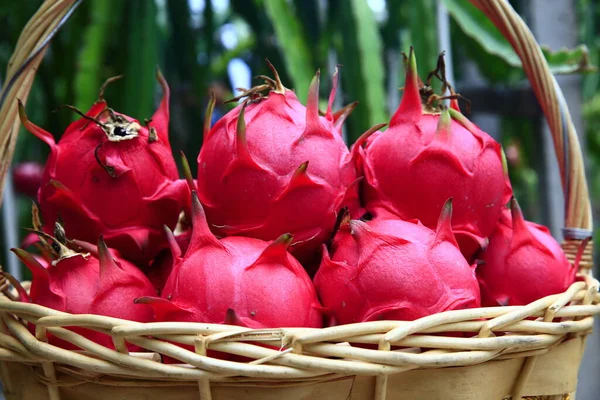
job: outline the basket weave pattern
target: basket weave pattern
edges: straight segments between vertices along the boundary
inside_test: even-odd
[[[93,315],[72,315],[36,305],[12,301],[0,301],[0,313],[6,329],[0,335],[0,359],[42,365],[41,378],[57,396],[59,386],[82,384],[101,375],[104,381],[126,377],[143,381],[146,386],[163,386],[166,382],[181,381],[198,383],[204,398],[210,398],[210,382],[240,384],[239,377],[245,377],[244,383],[276,381],[300,384],[329,381],[348,376],[376,376],[380,379],[414,369],[467,366],[480,364],[490,360],[522,358],[533,360],[568,339],[589,333],[593,326],[593,315],[600,313],[600,298],[597,281],[589,275],[580,275],[579,280],[564,293],[546,297],[523,307],[498,307],[451,311],[426,317],[416,321],[380,321],[339,326],[322,329],[276,329],[254,330],[233,326],[193,323],[140,323]],[[117,350],[109,350],[66,328],[72,326],[84,327],[110,335]],[[84,351],[68,351],[46,343],[49,334],[75,345]],[[527,375],[525,370],[517,381],[513,394],[525,387]],[[194,367],[161,363],[163,355]],[[138,346],[148,352],[128,353],[126,343]],[[251,361],[228,361],[226,354],[247,358]],[[221,358],[207,357],[207,350],[222,352]],[[36,327],[34,336],[22,322],[32,322]],[[194,350],[183,349],[177,344],[187,346]]]
[[[582,254],[578,279],[566,292],[546,297],[525,306],[484,308],[444,312],[413,321],[377,321],[318,329],[271,329],[255,330],[234,326],[194,323],[139,323],[94,315],[73,315],[36,305],[14,301],[16,294],[8,291],[6,282],[0,282],[5,297],[0,298],[0,374],[7,399],[146,399],[237,398],[248,396],[265,400],[282,398],[365,399],[405,398],[416,399],[473,399],[533,396],[540,399],[567,399],[575,391],[578,369],[586,337],[593,329],[593,316],[600,313],[599,283],[590,275],[592,247],[590,242]],[[571,261],[575,261],[581,241],[590,234],[592,227],[591,209],[579,142],[561,93],[532,34],[506,1],[472,0],[510,41],[519,57],[545,114],[553,136],[566,200],[565,240],[563,247]],[[46,0],[24,29],[8,69],[6,83],[15,78],[15,84],[7,89],[0,113],[0,186],[10,163],[19,127],[16,100],[26,101],[36,70],[44,55],[45,46],[19,75],[19,67],[36,51],[73,5],[74,0]],[[70,327],[80,327],[105,333],[113,339],[115,351],[101,346],[72,331]],[[50,336],[69,342],[81,350],[66,350],[47,343]],[[137,352],[128,352],[133,344]]]

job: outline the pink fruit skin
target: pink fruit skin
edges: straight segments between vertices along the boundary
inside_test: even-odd
[[[529,221],[525,221],[520,210],[514,200],[513,205],[513,215],[507,208],[503,213],[495,231],[490,238],[489,247],[479,256],[485,263],[477,268],[477,275],[480,283],[483,306],[511,305],[525,305],[545,296],[564,292],[575,280],[576,268],[570,265],[559,244],[551,235],[547,228]]]
[[[35,198],[42,181],[43,177],[44,166],[37,162],[24,162],[16,165],[13,170],[13,181],[16,192],[32,198]]]
[[[104,130],[94,122],[81,118],[69,126],[57,145],[52,135],[30,122],[22,111],[21,119],[26,128],[50,146],[50,155],[45,166],[42,186],[37,195],[46,229],[51,233],[55,222],[61,217],[67,236],[94,243],[101,233],[109,246],[118,250],[128,259],[145,266],[165,245],[163,225],[174,227],[186,196],[185,186],[178,179],[178,171],[172,155],[168,137],[169,103],[169,89],[164,79],[160,79],[164,94],[161,104],[149,124],[156,133],[156,141],[149,141],[150,128],[138,125],[138,121],[115,112],[116,118],[124,118],[128,126],[139,127],[138,136],[128,140],[114,141],[110,140]],[[106,125],[111,119],[105,100],[98,100],[88,112],[87,116],[96,118]],[[112,176],[103,166],[113,169]]]
[[[465,257],[469,260],[478,249],[486,244],[485,238],[491,234],[498,220],[501,211],[512,195],[510,184],[504,173],[500,145],[454,109],[435,114],[423,112],[413,52],[411,54],[411,67],[408,71],[402,102],[389,124],[389,129],[368,138],[364,151],[353,150],[365,175],[363,196],[366,208],[370,211],[381,214],[387,213],[403,219],[419,219],[425,226],[434,229],[443,204],[448,198],[453,197],[453,209],[452,228]]]
[[[162,292],[162,298],[144,298],[137,301],[149,303],[154,309],[157,321],[179,321],[235,324],[252,328],[281,327],[322,327],[321,308],[312,282],[298,261],[286,251],[291,241],[291,235],[285,235],[270,244],[258,239],[243,237],[229,237],[219,240],[210,232],[200,203],[194,192],[194,199],[192,204],[193,230],[189,246],[183,257],[174,239],[170,239],[176,261],[172,272]]]
[[[478,307],[480,303],[480,294],[473,267],[469,266],[459,250],[450,228],[449,212],[446,206],[436,233],[421,224],[393,219],[378,218],[368,222],[352,221],[341,229],[335,237],[330,255],[326,250],[321,266],[315,277],[314,282],[324,307],[332,310],[335,325],[375,320],[411,320],[448,310]]]
[[[175,260],[170,249],[164,249],[159,254],[145,271],[146,276],[147,276],[156,290],[156,294],[158,295],[162,294],[162,290],[172,271],[174,266]],[[179,247],[183,253],[187,250],[191,236],[191,231],[187,231],[174,237]]]
[[[150,322],[153,317],[152,309],[146,305],[134,305],[135,298],[154,294],[154,290],[150,282],[136,266],[124,260],[115,259],[102,242],[99,246],[99,257],[72,252],[72,257],[61,259],[48,266],[40,264],[35,257],[21,249],[12,249],[31,271],[33,276],[30,292],[30,302],[60,311],[75,314],[95,314],[141,322]],[[105,347],[115,348],[110,336],[87,329],[73,328],[72,330]],[[74,349],[78,347],[52,336],[50,343],[65,348]]]
[[[39,238],[37,234],[33,233],[30,233],[26,235],[25,236],[21,242],[20,247],[24,249],[28,248],[30,246],[34,245],[39,242]]]
[[[303,262],[311,259],[318,252],[320,244],[327,240],[332,231],[338,211],[344,206],[349,206],[353,215],[359,212],[356,171],[347,148],[340,135],[338,123],[331,112],[331,105],[335,92],[334,87],[326,117],[320,117],[318,113],[318,75],[311,85],[307,107],[303,106],[291,90],[271,91],[265,99],[247,105],[243,113],[241,105],[232,110],[216,123],[206,137],[198,158],[198,194],[205,209],[212,228],[219,236],[240,235],[272,241],[288,231],[295,237],[290,251]],[[240,135],[240,114],[245,122],[245,135]]]

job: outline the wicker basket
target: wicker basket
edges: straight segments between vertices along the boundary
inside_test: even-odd
[[[526,306],[485,308],[446,312],[413,321],[380,321],[317,329],[280,329],[254,330],[233,326],[192,323],[140,323],[93,315],[73,315],[4,298],[0,299],[0,374],[7,399],[144,399],[159,398],[163,400],[256,398],[261,399],[378,399],[391,398],[414,399],[516,399],[526,396],[548,399],[573,399],[586,336],[592,331],[594,314],[600,313],[599,283],[591,275],[591,244],[581,257],[579,280],[564,293],[546,297]],[[510,41],[520,57],[545,114],[552,132],[566,196],[565,250],[573,263],[580,242],[591,235],[592,217],[579,143],[561,93],[531,33],[506,1],[472,0],[494,23]],[[0,180],[4,177],[12,156],[19,127],[16,98],[25,101],[49,38],[71,10],[74,0],[46,0],[24,30],[10,63],[6,82],[14,82],[2,96],[4,100],[0,115]],[[85,327],[111,335],[117,350],[109,350],[65,328],[74,326]],[[70,351],[47,344],[48,333],[72,343],[82,350]],[[244,357],[252,361],[228,361],[207,356],[207,349]],[[146,352],[128,353],[126,343],[137,345]],[[164,355],[179,360],[181,364],[162,364]],[[35,336],[24,326],[28,321],[36,326]]]

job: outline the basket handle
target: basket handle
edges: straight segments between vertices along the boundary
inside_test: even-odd
[[[563,247],[572,263],[575,259],[579,243],[593,234],[593,223],[591,206],[581,148],[575,128],[561,90],[550,70],[543,54],[532,33],[522,19],[506,0],[471,0],[472,3],[482,11],[508,40],[521,60],[526,74],[544,113],[551,132],[560,171],[565,201],[565,219],[563,233],[565,240]],[[590,241],[580,264],[583,270],[592,268],[592,242]]]
[[[13,156],[21,121],[17,117],[17,98],[25,104],[29,95],[37,69],[44,56],[51,39],[70,16],[76,7],[72,7],[76,0],[45,0],[38,10],[25,26],[16,44],[15,51],[9,60],[6,78],[0,94],[0,202],[1,202],[5,179]]]

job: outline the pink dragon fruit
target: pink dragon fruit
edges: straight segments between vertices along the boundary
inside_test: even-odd
[[[11,249],[29,269],[33,275],[29,299],[22,292],[21,299],[27,301],[57,310],[75,314],[91,314],[102,315],[141,322],[150,322],[153,317],[152,309],[145,305],[135,305],[134,300],[141,296],[151,295],[155,292],[150,282],[136,266],[124,260],[116,259],[100,236],[96,254],[88,254],[78,253],[70,249],[58,240],[48,236],[52,241],[52,246],[58,254],[56,259],[46,268],[31,254],[21,249]],[[72,330],[103,346],[115,348],[109,335],[82,328],[72,328]],[[74,345],[54,337],[49,342],[65,348],[76,349]]]
[[[211,129],[205,126],[203,146],[198,157],[198,194],[214,231],[221,236],[242,235],[271,241],[289,231],[296,240],[290,247],[292,253],[302,261],[309,261],[318,251],[319,247],[331,234],[338,210],[347,204],[354,215],[358,210],[357,175],[349,152],[340,135],[339,129],[354,105],[349,105],[336,116],[331,112],[336,90],[335,84],[329,98],[329,106],[324,117],[319,116],[318,103],[319,72],[313,80],[309,90],[307,108],[301,104],[294,93],[283,86],[276,71],[272,68],[276,80],[265,78],[267,84],[256,87],[244,93],[249,99],[224,116]],[[259,94],[261,90],[270,90],[266,97]]]
[[[118,250],[128,259],[145,266],[166,244],[162,228],[164,224],[174,227],[182,207],[187,199],[184,182],[178,181],[178,171],[172,155],[168,137],[169,109],[169,89],[165,80],[159,72],[158,77],[164,93],[160,106],[146,126],[141,126],[138,121],[109,109],[102,96],[82,118],[71,124],[57,144],[51,134],[29,121],[21,104],[19,110],[22,123],[32,133],[50,146],[50,155],[45,166],[42,185],[37,195],[47,232],[51,232],[54,222],[61,219],[69,236],[93,243],[101,233],[110,247]]]
[[[252,328],[275,327],[318,327],[322,325],[321,308],[314,288],[308,276],[299,263],[286,251],[293,237],[286,233],[270,244],[258,239],[243,237],[229,237],[219,240],[211,233],[202,207],[195,191],[192,191],[192,214],[193,222],[192,237],[184,256],[171,233],[169,241],[176,263],[162,292],[162,297],[142,297],[136,302],[150,304],[154,309],[157,321],[180,321],[236,324]]]
[[[454,200],[453,230],[463,253],[469,261],[478,249],[486,244],[486,237],[492,233],[502,210],[512,195],[512,190],[503,170],[500,145],[472,123],[457,110],[457,103],[453,102],[450,109],[430,104],[431,98],[427,84],[420,90],[422,84],[418,78],[414,53],[412,48],[409,56],[404,93],[401,103],[391,120],[387,131],[368,137],[369,132],[356,142],[353,149],[359,168],[364,171],[364,199],[367,209],[377,215],[391,214],[404,219],[418,219],[426,226],[433,229],[443,204],[451,196]],[[364,152],[360,147],[366,141]]]
[[[525,305],[545,296],[563,292],[574,282],[577,268],[570,265],[559,244],[551,235],[547,228],[529,221],[525,221],[516,199],[511,201],[511,211],[505,210],[502,214],[496,229],[490,238],[489,247],[479,256],[484,263],[477,270],[477,276],[480,284],[483,306],[511,305]]]
[[[152,283],[155,288],[159,297],[173,269],[176,259],[170,249],[163,249],[153,261],[148,268],[143,271]],[[190,242],[191,236],[191,231],[188,231],[174,236],[177,245],[183,254],[186,252]],[[167,235],[170,235],[170,231],[168,231]]]
[[[333,324],[343,324],[375,320],[413,320],[428,315],[448,310],[478,307],[480,303],[480,294],[474,270],[466,261],[460,252],[451,229],[452,202],[448,201],[442,210],[437,227],[437,233],[415,221],[376,218],[368,222],[353,220],[342,226],[334,239],[330,255],[325,248],[321,266],[315,277],[314,282],[324,307],[333,310]]]
[[[13,170],[13,179],[15,190],[16,192],[32,198],[35,198],[42,181],[44,166],[37,162],[31,161],[17,164]]]

